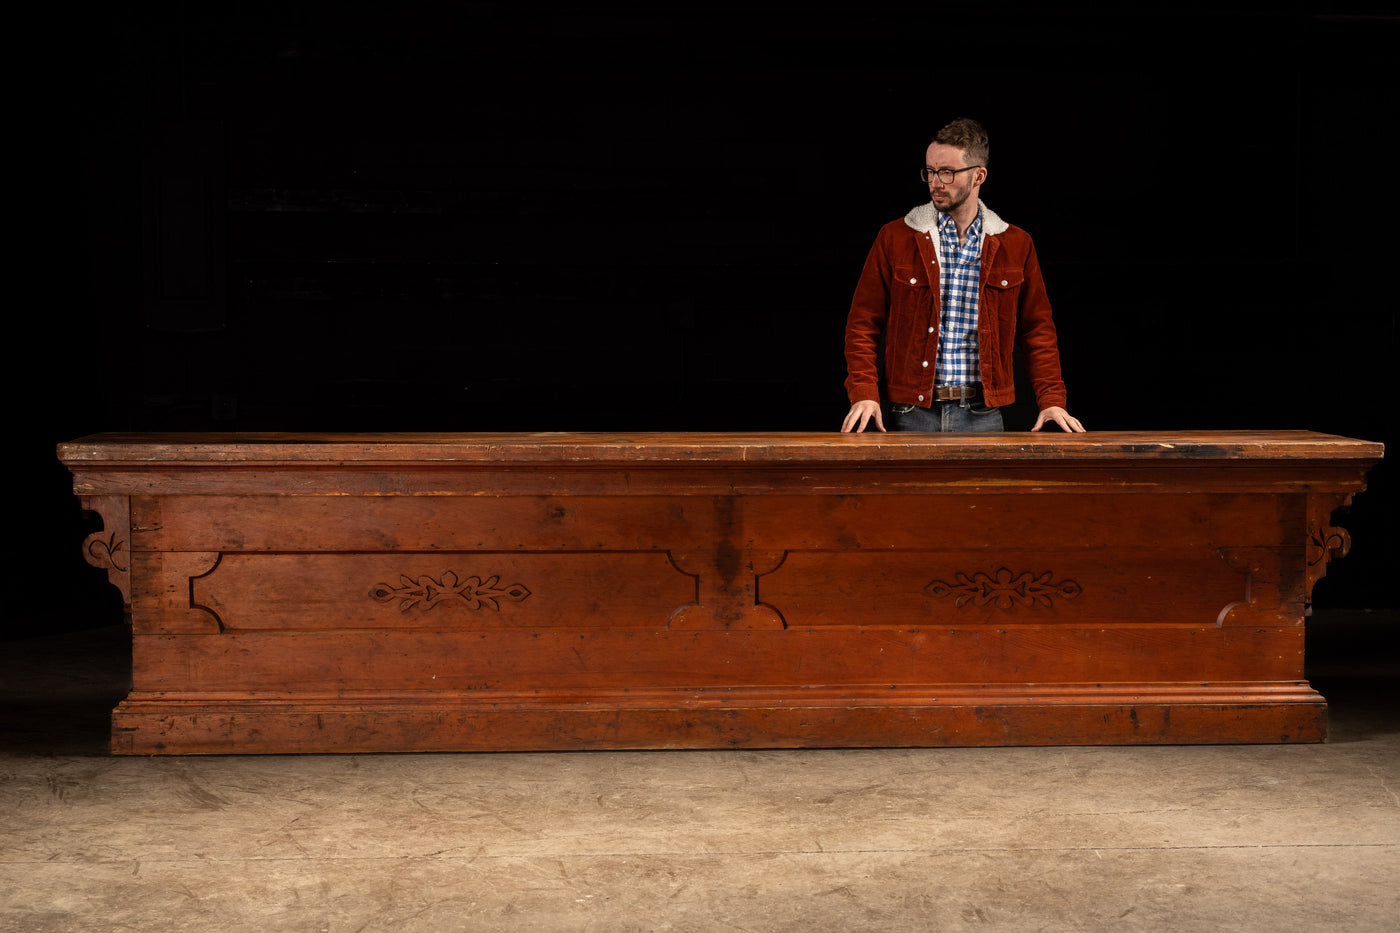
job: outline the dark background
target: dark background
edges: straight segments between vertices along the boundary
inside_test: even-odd
[[[38,595],[45,627],[108,625],[120,617],[119,596],[78,554],[92,521],[81,513],[53,445],[98,431],[836,430],[844,413],[842,334],[850,294],[876,230],[928,196],[916,173],[930,135],[956,115],[980,118],[993,139],[984,201],[1035,238],[1055,312],[1071,409],[1091,430],[1306,429],[1386,442],[1396,441],[1395,94],[1392,3],[856,4],[821,12],[801,3],[545,4],[480,2],[433,6],[206,5],[43,14],[11,37],[19,69],[11,145],[27,164],[13,186],[29,220],[12,225],[11,394],[20,466],[11,587]],[[1345,521],[1355,545],[1315,591],[1319,608],[1397,608],[1394,470],[1384,463]],[[1035,414],[1024,386],[1007,427],[1026,430]],[[35,634],[34,614],[11,610],[5,634]]]

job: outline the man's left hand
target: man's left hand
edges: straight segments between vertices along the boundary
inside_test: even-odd
[[[1085,433],[1085,429],[1077,419],[1071,416],[1063,407],[1052,406],[1040,411],[1038,418],[1031,431],[1039,431],[1047,421],[1053,421],[1064,431],[1068,433]]]

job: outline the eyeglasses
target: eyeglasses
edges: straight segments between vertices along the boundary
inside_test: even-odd
[[[924,168],[920,170],[920,177],[926,183],[930,181],[930,176],[936,175],[943,184],[951,184],[958,174],[983,166],[977,165],[959,169],[938,169]]]

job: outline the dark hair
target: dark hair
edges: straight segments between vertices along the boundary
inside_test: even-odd
[[[947,145],[963,149],[969,165],[988,165],[989,143],[987,132],[981,124],[969,118],[959,118],[952,121],[939,130],[931,143]]]

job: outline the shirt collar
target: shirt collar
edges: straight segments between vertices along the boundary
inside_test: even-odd
[[[956,223],[948,213],[938,212],[937,217],[937,223],[940,236],[951,242],[956,243],[961,248],[966,244],[975,250],[980,244],[983,213],[981,205],[979,204],[978,212],[969,227],[962,243],[957,243]]]

